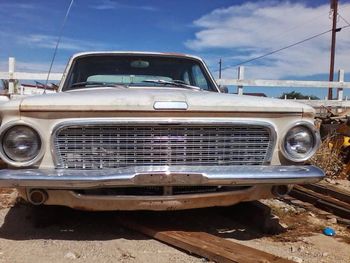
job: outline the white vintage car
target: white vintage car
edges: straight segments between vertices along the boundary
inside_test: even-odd
[[[122,52],[91,52],[76,54],[70,61],[64,73],[58,93],[26,97],[11,100],[1,105],[0,156],[8,167],[0,171],[0,187],[17,187],[22,198],[35,205],[62,205],[84,210],[172,210],[231,205],[239,202],[286,195],[293,185],[316,182],[323,178],[324,174],[319,168],[304,164],[316,151],[320,143],[320,137],[314,125],[314,109],[305,105],[281,100],[221,93],[202,59],[192,56],[168,53]]]

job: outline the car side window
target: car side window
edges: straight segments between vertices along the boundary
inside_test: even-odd
[[[195,65],[192,68],[192,73],[195,84],[197,86],[203,89],[208,90],[209,88],[208,82],[207,81],[200,67],[201,66]]]

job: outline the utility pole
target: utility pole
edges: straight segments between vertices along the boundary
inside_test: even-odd
[[[219,79],[221,79],[222,63],[222,59],[220,57],[219,64]]]
[[[338,0],[330,0],[330,8],[331,6],[333,20],[332,25],[332,40],[331,47],[330,66],[329,77],[329,81],[332,82],[334,77],[334,69],[335,53],[336,37],[337,27],[336,29],[338,10]],[[331,87],[328,90],[328,98],[329,100],[333,99],[333,91]]]

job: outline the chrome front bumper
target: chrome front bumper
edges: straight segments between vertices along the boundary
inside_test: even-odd
[[[25,187],[55,189],[75,189],[112,187],[123,186],[144,186],[199,185],[246,185],[267,184],[271,185],[282,184],[300,184],[317,182],[323,178],[324,174],[322,170],[314,166],[152,166],[141,166],[137,167],[131,167],[114,169],[98,170],[47,169],[26,169],[10,170],[8,169],[0,170],[0,187]]]

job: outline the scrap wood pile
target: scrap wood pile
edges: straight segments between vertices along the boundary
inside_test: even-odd
[[[339,114],[335,114],[328,110],[326,116],[318,117],[317,119],[320,130],[322,141],[321,146],[318,151],[310,161],[311,163],[320,167],[325,171],[327,177],[343,179],[350,179],[350,111],[346,111]]]

